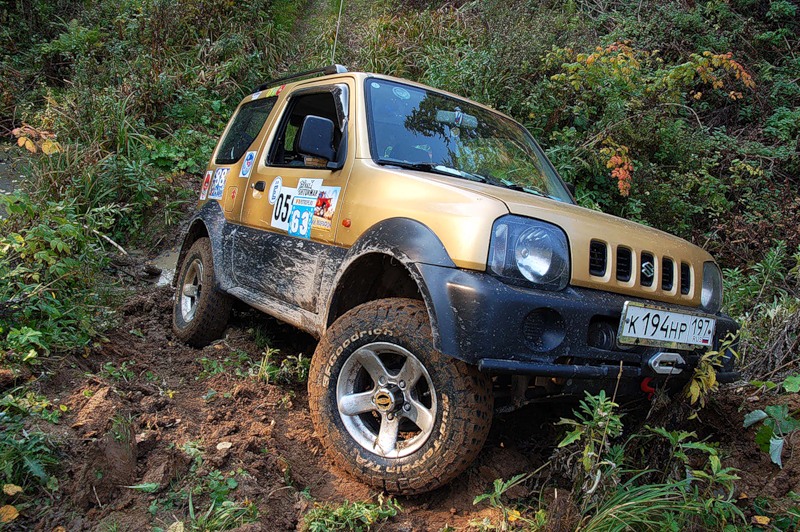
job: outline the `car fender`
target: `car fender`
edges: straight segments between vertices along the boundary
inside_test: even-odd
[[[439,316],[449,322],[451,318],[447,316],[450,302],[439,297],[441,290],[430,290],[423,266],[428,265],[455,269],[456,265],[450,257],[438,236],[428,227],[418,221],[408,218],[391,218],[377,223],[364,232],[348,251],[331,282],[331,289],[326,300],[324,325],[330,323],[330,313],[339,291],[347,289],[339,284],[354,263],[359,259],[370,254],[379,254],[388,256],[397,261],[406,269],[416,284],[428,311],[435,347],[440,350],[443,344],[439,332]],[[458,356],[454,353],[444,352],[451,356]]]
[[[217,288],[224,290],[232,285],[232,280],[227,269],[223,267],[223,247],[225,235],[225,225],[227,221],[218,201],[207,201],[196,213],[189,222],[189,228],[184,237],[176,264],[172,285],[176,286],[177,281],[184,258],[193,243],[205,233],[211,241],[211,245],[213,260],[216,266],[214,271],[217,284]]]

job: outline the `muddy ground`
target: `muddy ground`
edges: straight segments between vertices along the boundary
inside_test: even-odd
[[[41,378],[34,385],[55,404],[68,407],[59,424],[39,426],[62,441],[63,455],[59,489],[51,501],[16,524],[19,530],[133,530],[164,528],[188,515],[188,492],[194,490],[192,503],[198,511],[211,505],[206,487],[210,473],[217,471],[239,483],[227,496],[230,500],[255,502],[259,510],[259,524],[246,530],[294,530],[306,511],[319,503],[376,500],[379,494],[334,467],[322,451],[308,413],[305,384],[269,384],[247,374],[260,361],[264,342],[279,350],[275,363],[287,356],[311,356],[316,341],[290,327],[252,311],[236,311],[224,339],[200,350],[178,343],[171,333],[172,288],[142,285],[120,308],[122,325],[81,354],[64,358],[50,377]],[[536,469],[549,458],[560,436],[553,423],[568,413],[573,404],[532,405],[513,413],[496,416],[489,440],[475,464],[451,484],[428,495],[398,498],[402,512],[375,530],[439,530],[448,525],[457,529],[470,529],[470,522],[497,515],[485,505],[473,506],[473,497],[488,490],[493,480]],[[800,489],[800,458],[789,448],[781,471],[753,444],[753,430],[742,429],[742,415],[764,402],[753,388],[731,387],[718,394],[703,413],[701,422],[684,422],[685,427],[721,443],[725,464],[739,468],[742,479],[737,485],[746,512],[748,502],[762,495],[779,498]],[[560,481],[554,477],[543,484],[518,488],[511,496],[548,499]],[[629,406],[628,426],[643,424],[649,405],[644,400]],[[124,486],[149,485],[152,494]]]

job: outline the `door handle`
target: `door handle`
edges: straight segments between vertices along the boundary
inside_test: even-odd
[[[264,181],[259,181],[251,185],[251,189],[252,188],[257,191],[261,192],[265,191],[266,187],[266,182]]]

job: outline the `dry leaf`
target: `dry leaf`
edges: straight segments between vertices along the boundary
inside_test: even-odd
[[[757,515],[753,516],[751,522],[756,525],[766,526],[769,525],[770,521],[771,521],[769,517]]]
[[[14,506],[10,505],[5,505],[0,508],[0,523],[8,523],[14,520],[19,516],[19,512]]]
[[[180,521],[176,521],[168,527],[167,532],[184,532],[184,526],[182,522]]]
[[[22,146],[30,152],[36,154],[37,148],[34,142],[30,139],[26,137],[20,137],[18,141],[18,145]]]
[[[233,446],[231,442],[221,442],[216,446],[217,450],[224,450],[229,449]]]
[[[4,484],[3,487],[3,492],[7,495],[12,496],[19,493],[23,492],[23,488],[19,486],[12,484]]]
[[[42,142],[41,148],[43,153],[47,155],[50,155],[61,151],[61,147],[59,143],[55,141],[50,140],[46,140]]]
[[[58,526],[54,528],[52,532],[67,532],[66,528],[62,526]]]

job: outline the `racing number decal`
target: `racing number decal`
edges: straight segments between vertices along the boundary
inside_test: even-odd
[[[276,177],[271,185],[268,200],[273,206],[271,221],[271,226],[286,231],[289,235],[306,239],[311,237],[312,227],[327,231],[331,230],[331,223],[338,201],[340,187],[323,186],[323,179],[300,178],[296,188],[283,186],[281,177]]]
[[[287,187],[282,187],[279,193],[273,209],[271,225],[276,228],[288,231],[289,226],[288,222],[291,209],[291,204],[293,196],[296,194],[296,189]]]

